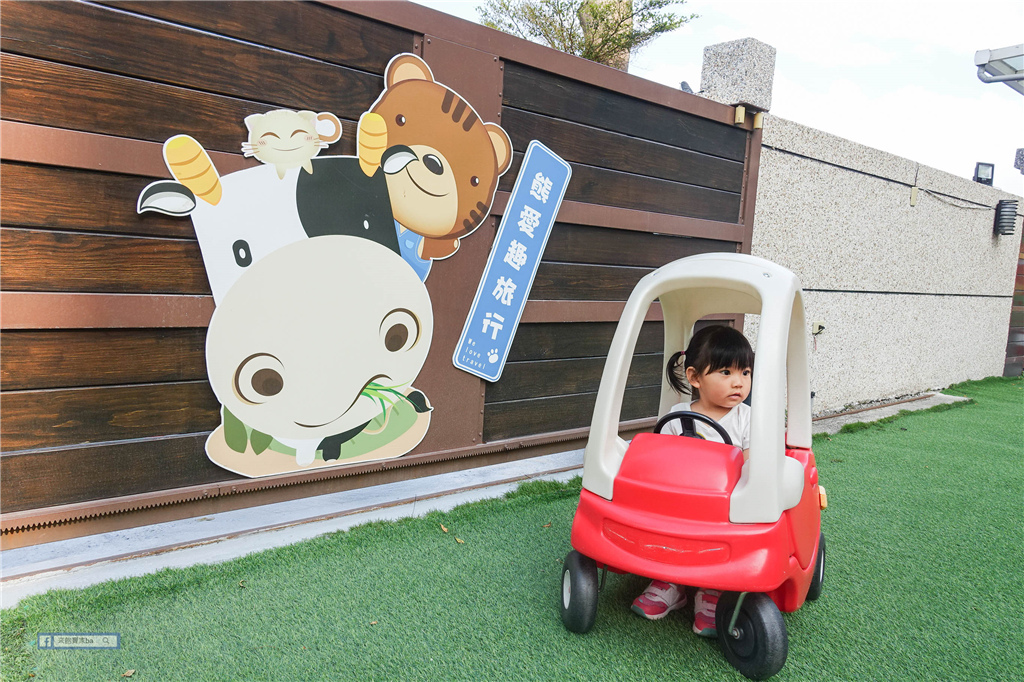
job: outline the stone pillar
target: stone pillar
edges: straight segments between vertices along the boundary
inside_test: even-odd
[[[770,110],[776,52],[774,48],[751,37],[704,47],[700,95],[729,106],[742,105],[753,111],[766,111]]]

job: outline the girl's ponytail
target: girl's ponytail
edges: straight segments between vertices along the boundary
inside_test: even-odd
[[[676,392],[682,394],[690,394],[690,386],[685,380],[685,373],[684,352],[680,351],[673,354],[669,359],[666,366],[666,375],[669,383]]]

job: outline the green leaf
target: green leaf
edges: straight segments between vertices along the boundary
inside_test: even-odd
[[[253,451],[258,455],[260,454],[268,448],[273,438],[272,436],[253,429],[250,435],[250,441]]]
[[[228,446],[237,453],[244,453],[246,449],[248,441],[248,436],[246,430],[245,425],[224,406],[222,410],[223,415],[224,433],[225,440]]]

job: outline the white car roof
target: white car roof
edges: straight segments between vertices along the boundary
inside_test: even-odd
[[[696,321],[713,313],[743,313],[760,315],[755,353],[756,359],[752,390],[751,440],[750,455],[730,502],[730,521],[738,523],[773,522],[801,499],[804,477],[803,466],[785,455],[786,440],[791,447],[809,448],[811,444],[810,390],[807,369],[806,334],[801,287],[794,273],[770,261],[745,254],[715,253],[689,257],[669,263],[641,279],[628,299],[612,341],[601,380],[585,456],[583,487],[607,499],[613,499],[614,480],[628,445],[617,434],[626,379],[639,332],[651,303],[659,298],[664,316],[665,358],[688,345]],[[663,376],[659,417],[680,399]],[[786,432],[786,407],[790,424]]]

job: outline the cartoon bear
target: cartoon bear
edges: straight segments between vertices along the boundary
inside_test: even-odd
[[[392,210],[402,236],[405,229],[417,236],[417,255],[424,260],[447,258],[459,248],[459,240],[477,229],[489,213],[499,178],[509,167],[512,160],[512,146],[508,134],[498,124],[482,122],[474,109],[453,90],[435,81],[427,64],[414,54],[399,54],[389,62],[385,75],[386,87],[369,111],[383,118],[387,133],[386,149],[381,161],[387,182]]]
[[[312,160],[316,173],[300,176],[296,190],[296,203],[303,227],[309,236],[336,234],[365,237],[397,251],[425,280],[433,259],[447,258],[459,248],[459,239],[474,231],[488,215],[499,178],[511,165],[512,149],[508,134],[497,124],[482,122],[474,109],[453,90],[435,81],[427,64],[416,55],[405,53],[392,58],[385,72],[385,89],[358,124],[357,157],[325,157]],[[383,226],[389,212],[394,219],[395,237]]]

